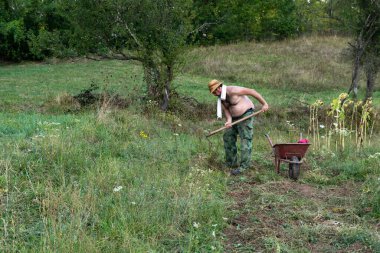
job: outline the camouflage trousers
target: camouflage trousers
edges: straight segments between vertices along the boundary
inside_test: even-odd
[[[244,170],[251,166],[252,141],[253,135],[253,117],[237,124],[226,130],[223,137],[224,143],[226,163],[226,166],[230,167],[230,168],[239,166],[239,169]],[[238,164],[237,145],[237,138],[238,134],[240,137],[240,165]],[[253,110],[250,110],[245,113],[239,117],[232,119],[235,121],[247,116],[253,113]]]

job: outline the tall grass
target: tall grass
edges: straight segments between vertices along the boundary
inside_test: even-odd
[[[293,106],[300,101],[310,103],[318,99],[330,101],[348,88],[351,82],[351,63],[344,58],[344,49],[348,47],[349,38],[330,36],[313,36],[274,42],[241,43],[228,45],[198,48],[195,49],[185,56],[188,63],[184,68],[184,72],[194,75],[224,80],[228,85],[239,84],[256,89],[261,92],[272,105]],[[362,79],[360,84],[359,93],[363,95],[365,91],[365,83]],[[377,90],[374,94],[375,104],[380,99],[380,94]],[[186,90],[187,85],[181,89]],[[204,86],[208,80],[204,80]],[[199,85],[198,90],[203,88]]]
[[[27,251],[101,252],[130,251],[137,252],[153,250],[166,251],[176,250],[189,252],[202,249],[220,248],[220,232],[224,225],[224,201],[222,197],[225,190],[223,173],[207,169],[204,165],[204,158],[194,158],[193,154],[199,152],[201,143],[184,134],[176,135],[164,128],[156,128],[154,124],[136,115],[125,112],[110,114],[99,123],[93,115],[83,116],[68,115],[52,118],[41,115],[21,116],[17,119],[11,119],[9,115],[0,115],[3,122],[17,122],[19,126],[26,125],[18,129],[19,140],[2,138],[1,179],[1,200],[3,210],[1,218],[1,251]],[[2,132],[2,137],[9,137],[6,132]],[[28,129],[33,125],[33,130]]]

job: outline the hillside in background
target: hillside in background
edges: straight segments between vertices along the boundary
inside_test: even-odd
[[[351,82],[352,65],[345,55],[348,47],[349,38],[334,36],[313,36],[311,37],[304,37],[292,40],[285,40],[276,42],[254,43],[241,43],[222,46],[216,46],[196,48],[186,55],[184,72],[198,76],[205,76],[222,80],[230,84],[237,83],[262,90],[268,93],[268,100],[273,95],[278,96],[277,91],[281,94],[287,94],[298,99],[305,96],[306,100],[320,98],[330,98],[347,91]],[[364,96],[365,88],[365,76],[362,72],[360,95]],[[377,105],[380,97],[380,87],[375,87],[374,99]],[[272,103],[277,103],[279,99],[273,99]]]

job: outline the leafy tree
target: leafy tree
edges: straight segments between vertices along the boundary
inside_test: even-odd
[[[68,1],[66,6],[70,6],[72,13],[77,41],[76,48],[83,53],[94,53],[105,57],[126,60],[136,60],[142,63],[144,70],[144,75],[147,86],[147,95],[152,99],[159,102],[163,111],[168,109],[171,90],[171,84],[174,77],[174,68],[181,54],[186,49],[186,40],[191,30],[191,0],[160,0],[156,1],[146,0],[83,0],[74,2]]]
[[[8,60],[18,61],[24,59],[42,59],[49,56],[60,56],[67,46],[67,38],[70,38],[66,30],[70,29],[68,21],[64,12],[61,12],[60,5],[60,1],[56,0],[0,0],[0,58]]]
[[[299,34],[311,33],[318,32],[325,32],[330,29],[330,25],[331,19],[328,18],[329,8],[327,1],[319,0],[295,0],[296,9],[298,20],[298,30]]]
[[[19,60],[25,56],[25,49],[27,46],[25,39],[25,29],[24,22],[22,16],[23,10],[24,12],[24,7],[21,1],[16,1],[0,0],[0,58],[11,60]]]
[[[218,1],[194,0],[195,18],[195,26],[199,28],[195,36],[195,40],[203,44],[211,44],[220,42],[225,43],[239,41],[270,39],[282,39],[296,34],[299,24],[294,1],[280,0],[269,0],[265,1],[257,0],[248,1],[240,0],[220,0]]]

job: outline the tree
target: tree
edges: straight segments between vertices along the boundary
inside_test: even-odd
[[[249,1],[243,0],[194,0],[195,26],[203,28],[198,30],[198,33],[194,40],[203,44],[226,43],[240,41],[245,41],[269,39],[282,39],[297,34],[298,20],[295,2],[286,0],[266,0],[268,1],[254,0]]]
[[[64,51],[68,46],[67,39],[69,34],[64,32],[70,29],[67,18],[63,12],[60,12],[60,1],[56,0],[0,0],[0,58],[7,60],[17,61],[27,59],[40,60],[50,56],[64,56]]]
[[[147,94],[149,98],[159,102],[163,111],[168,109],[172,83],[174,76],[174,69],[180,55],[186,48],[186,40],[192,29],[191,22],[191,0],[159,0],[155,1],[147,0],[83,0],[74,2],[68,1],[65,5],[71,12],[74,30],[78,37],[76,47],[83,53],[94,53],[104,57],[125,60],[136,60],[142,63],[147,90]]]
[[[380,66],[379,58],[380,56],[379,44],[380,40],[380,0],[335,0],[335,13],[336,17],[341,23],[342,27],[355,37],[353,43],[349,43],[353,62],[352,79],[348,92],[348,94],[352,92],[355,99],[358,95],[359,75],[360,70],[363,66],[366,74],[367,82],[367,86],[365,100],[372,96],[373,89],[376,75]]]
[[[368,49],[364,55],[363,59],[364,65],[364,69],[366,76],[366,92],[364,101],[369,99],[373,96],[373,92],[375,84],[375,81],[380,68],[380,30],[377,30],[377,32],[373,37],[370,44],[368,45]]]

